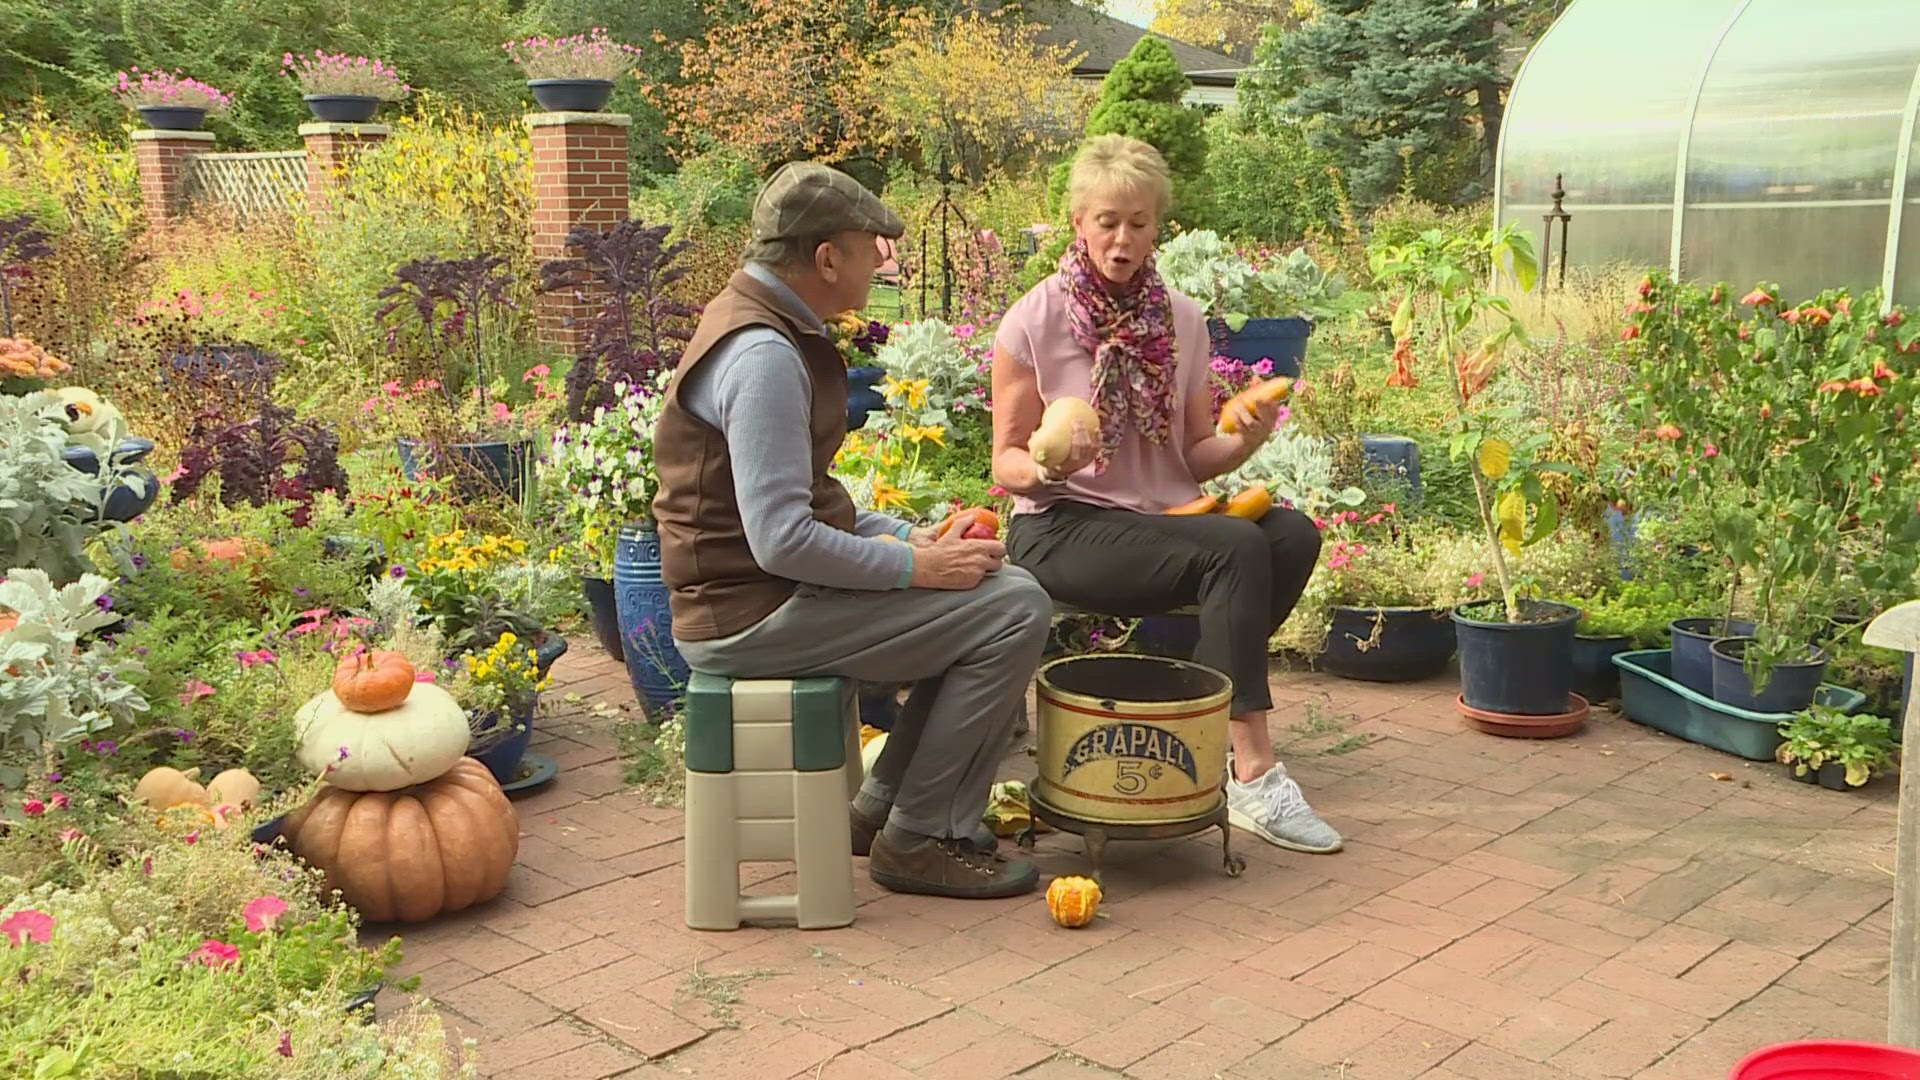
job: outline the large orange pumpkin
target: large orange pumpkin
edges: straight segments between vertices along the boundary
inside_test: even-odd
[[[404,702],[414,687],[416,668],[405,655],[397,651],[377,650],[346,656],[337,665],[332,684],[335,695],[347,709],[362,713],[376,713],[395,708]]]
[[[1045,897],[1049,913],[1057,924],[1065,928],[1082,928],[1093,921],[1103,894],[1101,887],[1095,880],[1081,876],[1062,876],[1054,879],[1049,885]]]
[[[518,849],[518,815],[489,770],[469,756],[435,781],[391,792],[350,792],[325,784],[316,798],[288,817],[283,830],[295,854],[327,874],[327,883],[370,922],[419,922],[489,900],[503,889]]]

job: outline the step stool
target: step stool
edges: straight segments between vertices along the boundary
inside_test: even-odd
[[[854,905],[849,804],[863,780],[858,738],[857,682],[843,678],[736,679],[693,670],[689,678],[685,704],[686,762],[686,925],[699,930],[733,930],[745,920],[788,920],[805,930],[844,927],[853,922]],[[740,893],[739,864],[744,861],[792,861],[796,867],[798,894],[747,896]]]

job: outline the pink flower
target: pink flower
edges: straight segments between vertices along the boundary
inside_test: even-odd
[[[183,706],[190,706],[198,699],[212,695],[216,692],[214,687],[198,679],[189,679],[179,697]]]
[[[1324,531],[1329,527],[1329,522],[1321,518],[1315,517],[1313,523],[1317,530]]]
[[[28,817],[40,817],[46,812],[46,805],[42,800],[35,798],[28,798],[22,802],[22,810]]]
[[[1350,558],[1345,552],[1331,556],[1328,561],[1328,568],[1334,570],[1339,570],[1344,568],[1351,562]]]
[[[1475,572],[1468,577],[1465,585],[1469,588],[1476,588],[1481,585],[1485,577],[1484,572]]]
[[[510,408],[503,402],[497,401],[493,403],[492,412],[493,419],[500,422],[506,422],[510,420],[512,415]]]
[[[1704,447],[1703,456],[1709,459],[1715,458],[1720,455],[1717,446],[1710,443]]]
[[[1372,525],[1378,524],[1384,520],[1386,514],[1377,512],[1366,519],[1365,524]]]
[[[208,967],[218,969],[239,964],[239,951],[237,947],[217,940],[208,938],[187,958],[191,961],[198,962]]]
[[[435,673],[429,670],[417,670],[415,677],[415,683],[432,683],[436,682],[436,677]]]
[[[988,489],[988,494],[998,498],[1005,497],[1009,494],[1008,490],[1003,487],[995,484]]]
[[[196,829],[185,834],[182,838],[183,842],[188,845],[192,845],[197,844],[199,837],[199,830]]]
[[[542,363],[530,368],[523,376],[523,381],[531,381],[537,378],[543,379],[550,375],[551,370],[549,365]]]
[[[283,1057],[291,1058],[293,1054],[290,1031],[282,1030],[276,1052]]]
[[[1383,505],[1382,512],[1386,514],[1393,514],[1397,512],[1397,503],[1388,503]]]
[[[0,922],[0,934],[4,934],[11,946],[21,946],[30,942],[43,944],[49,941],[56,921],[50,914],[34,909],[22,909]]]
[[[75,828],[67,828],[60,833],[58,837],[59,841],[63,844],[74,842],[84,838],[84,834],[79,830]]]
[[[50,795],[50,803],[54,809],[63,810],[67,809],[70,804],[70,798],[64,792],[56,791]]]
[[[258,932],[272,929],[279,919],[287,910],[288,906],[284,900],[274,895],[264,895],[249,902],[243,910],[243,917],[248,930]]]

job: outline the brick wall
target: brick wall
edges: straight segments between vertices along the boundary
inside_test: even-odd
[[[309,211],[316,215],[326,214],[328,206],[328,195],[339,179],[339,173],[351,156],[384,140],[392,131],[387,125],[312,122],[300,125],[298,130],[305,144],[306,188]]]
[[[156,233],[163,233],[182,218],[186,210],[185,186],[191,159],[212,149],[215,134],[203,131],[169,131],[144,129],[132,132],[145,214],[151,230]]]
[[[527,116],[533,151],[536,202],[532,245],[535,257],[542,261],[568,256],[565,236],[583,224],[605,229],[628,217],[628,128],[632,120],[625,114],[587,113],[544,113]],[[577,348],[586,341],[586,330],[577,322],[591,317],[597,308],[592,287],[583,281],[575,291],[559,290],[540,294],[537,311],[540,340],[567,349]]]

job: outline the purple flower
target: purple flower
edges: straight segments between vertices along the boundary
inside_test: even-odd
[[[131,557],[131,562],[135,569],[143,569],[147,566],[147,561],[144,555],[136,552]]]
[[[103,611],[110,611],[113,607],[113,600],[109,595],[103,594],[96,599],[95,604]]]
[[[391,567],[389,572],[390,576],[396,579],[400,579],[405,577],[407,572],[403,565],[396,564]]]
[[[63,775],[58,772],[51,772],[46,775],[46,781],[49,783],[58,783],[62,781]]]
[[[110,740],[100,740],[93,744],[92,748],[99,756],[112,756],[117,754],[118,750],[117,742]]]
[[[193,730],[181,728],[176,728],[174,732],[179,741],[183,744],[191,743],[196,736],[196,734]]]

